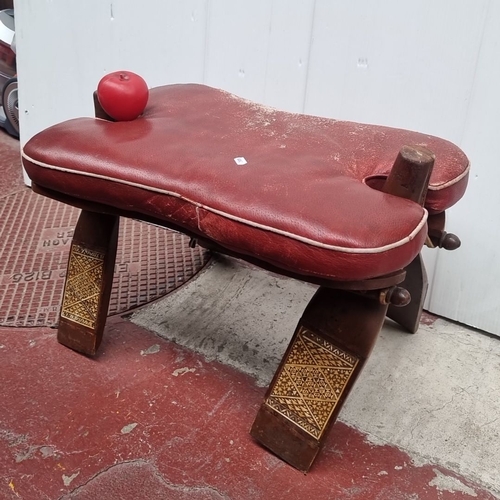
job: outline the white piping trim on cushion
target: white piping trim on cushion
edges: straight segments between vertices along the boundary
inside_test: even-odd
[[[365,254],[380,253],[402,246],[415,238],[425,224],[428,216],[427,210],[423,209],[424,212],[422,218],[414,230],[406,237],[396,242],[379,247],[369,248],[358,248],[342,247],[323,243],[285,231],[244,219],[204,205],[184,197],[177,193],[164,190],[141,184],[120,180],[97,174],[82,173],[77,171],[44,163],[33,159],[26,154],[23,149],[22,155],[25,159],[38,166],[85,177],[92,177],[131,186],[181,199],[190,203],[198,208],[202,208],[208,211],[224,217],[244,224],[288,237],[316,247],[347,253]],[[198,218],[198,226],[199,224],[199,215]]]
[[[463,173],[453,179],[450,180],[444,183],[436,185],[429,185],[428,189],[433,191],[437,191],[448,187],[459,182],[461,180],[469,173],[470,169],[470,163],[469,163]]]
[[[466,176],[467,176],[470,170],[470,162],[464,171],[459,175],[453,179],[443,183],[433,185],[429,184],[428,190],[434,191],[438,191],[444,189],[453,185],[457,183],[461,180]],[[363,184],[368,185],[366,181],[374,178],[385,179],[389,178],[387,174],[374,174],[365,177],[361,180]]]

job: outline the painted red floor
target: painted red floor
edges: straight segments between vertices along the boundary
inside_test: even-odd
[[[371,445],[362,433],[339,422],[335,424],[326,446],[308,475],[299,473],[256,444],[248,433],[264,393],[249,377],[221,364],[206,362],[202,357],[157,337],[119,317],[109,319],[100,353],[93,360],[75,353],[57,343],[54,329],[0,328],[0,499],[115,499],[119,500],[162,499],[336,499],[421,500],[463,498],[494,499],[492,494],[439,466],[414,467],[409,456],[394,447]],[[3,196],[20,188],[20,171],[10,165],[0,177]],[[17,143],[0,133],[0,152],[6,147],[15,163]],[[2,227],[2,237],[8,237],[8,228]]]
[[[198,356],[142,330],[123,319],[115,317],[109,322],[100,354],[94,360],[79,355],[58,344],[53,329],[0,329],[0,360],[2,373],[0,423],[0,497],[31,499],[75,498],[80,499],[206,499],[328,498],[337,499],[439,499],[472,497],[464,493],[440,491],[431,485],[438,471],[447,476],[455,476],[441,467],[414,467],[408,456],[393,447],[370,445],[361,433],[340,423],[335,425],[326,447],[309,474],[305,476],[286,465],[253,442],[248,432],[264,392],[247,377],[217,363],[208,363]],[[481,499],[496,498],[460,478]]]

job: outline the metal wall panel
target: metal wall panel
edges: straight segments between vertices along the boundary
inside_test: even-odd
[[[500,66],[498,62],[500,58],[500,2],[492,0],[489,4],[481,46],[475,67],[474,86],[468,100],[467,114],[461,144],[471,159],[472,167],[468,190],[463,200],[449,212],[448,223],[461,237],[463,244],[458,251],[439,256],[430,297],[430,309],[440,314],[500,336],[500,197],[497,192],[500,185],[500,167],[496,149],[500,142]]]

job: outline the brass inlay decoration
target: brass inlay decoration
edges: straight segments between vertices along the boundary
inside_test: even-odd
[[[63,303],[61,311],[61,317],[90,328],[94,329],[96,324],[103,272],[104,255],[102,252],[91,250],[77,244],[73,244],[70,252]]]
[[[300,327],[291,349],[269,397],[266,401],[267,405],[317,439],[320,438],[358,362],[357,358],[336,347],[304,327]]]

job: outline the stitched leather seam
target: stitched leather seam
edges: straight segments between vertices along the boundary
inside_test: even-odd
[[[398,241],[380,247],[368,248],[359,248],[343,247],[327,244],[302,236],[241,218],[191,200],[177,193],[137,183],[117,179],[98,174],[81,173],[77,171],[66,168],[48,164],[34,159],[28,156],[23,150],[22,155],[27,161],[44,168],[55,170],[85,177],[91,177],[114,182],[143,189],[147,191],[159,193],[181,199],[189,203],[198,208],[201,208],[231,220],[237,221],[246,225],[278,234],[317,247],[344,253],[363,254],[382,253],[402,246],[413,240],[419,233],[426,223],[428,215],[427,210],[423,208],[423,216],[417,225],[409,235]]]

